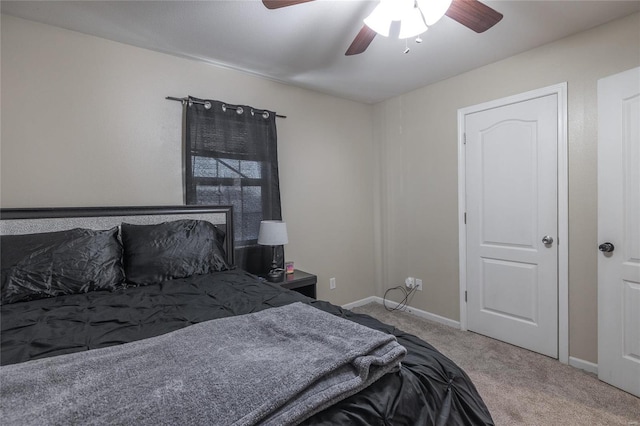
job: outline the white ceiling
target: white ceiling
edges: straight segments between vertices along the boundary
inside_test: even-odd
[[[263,76],[275,80],[366,103],[374,103],[496,61],[635,12],[640,10],[640,1],[599,1],[581,0],[549,1],[497,0],[483,2],[503,14],[504,18],[493,28],[482,34],[477,34],[446,16],[422,36],[423,41],[420,45],[409,39],[410,52],[404,55],[405,41],[377,36],[364,54],[347,57],[344,53],[362,26],[362,20],[376,6],[376,1],[348,0],[320,0],[276,10],[267,10],[259,0],[161,1],[6,1],[1,2],[2,13],[49,24],[141,47],[213,63]]]

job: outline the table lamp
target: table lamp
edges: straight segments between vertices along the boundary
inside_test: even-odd
[[[272,260],[271,269],[268,274],[267,279],[272,282],[275,282],[281,280],[283,276],[283,268],[279,268],[276,259],[276,247],[281,246],[288,243],[288,238],[286,226],[286,223],[282,221],[265,220],[260,223],[258,240],[258,244],[270,246],[272,247]]]

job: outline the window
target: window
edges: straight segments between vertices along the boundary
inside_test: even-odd
[[[257,243],[260,222],[265,215],[262,201],[263,187],[265,182],[262,178],[262,170],[264,166],[258,161],[208,157],[201,155],[192,155],[193,169],[192,183],[195,187],[196,204],[223,205],[232,205],[234,209],[235,238],[237,248]]]

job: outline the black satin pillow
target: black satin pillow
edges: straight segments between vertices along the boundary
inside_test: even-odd
[[[0,237],[1,255],[1,284],[0,291],[2,304],[69,294],[83,293],[96,290],[114,290],[124,284],[124,272],[122,264],[122,247],[117,239],[118,227],[109,230],[99,231],[80,228],[57,232],[19,235],[4,235]]]
[[[177,278],[183,278],[195,275],[205,274],[230,269],[225,260],[226,258],[223,246],[225,233],[207,221],[191,220],[179,220],[153,225],[137,225],[122,223],[121,228],[121,234],[124,251],[124,262],[125,274],[127,282],[140,285],[144,285]]]

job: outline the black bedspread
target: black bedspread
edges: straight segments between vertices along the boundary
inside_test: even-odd
[[[399,372],[388,374],[368,388],[304,421],[304,425],[476,425],[493,424],[490,414],[467,375],[456,365],[426,342],[365,315],[356,314],[325,302],[313,300],[294,292],[260,281],[246,272],[236,270],[167,281],[158,284],[121,290],[115,292],[99,291],[10,304],[1,306],[0,363],[4,365],[129,342],[158,335],[203,321],[254,312],[299,301],[369,327],[393,334],[408,352]]]

